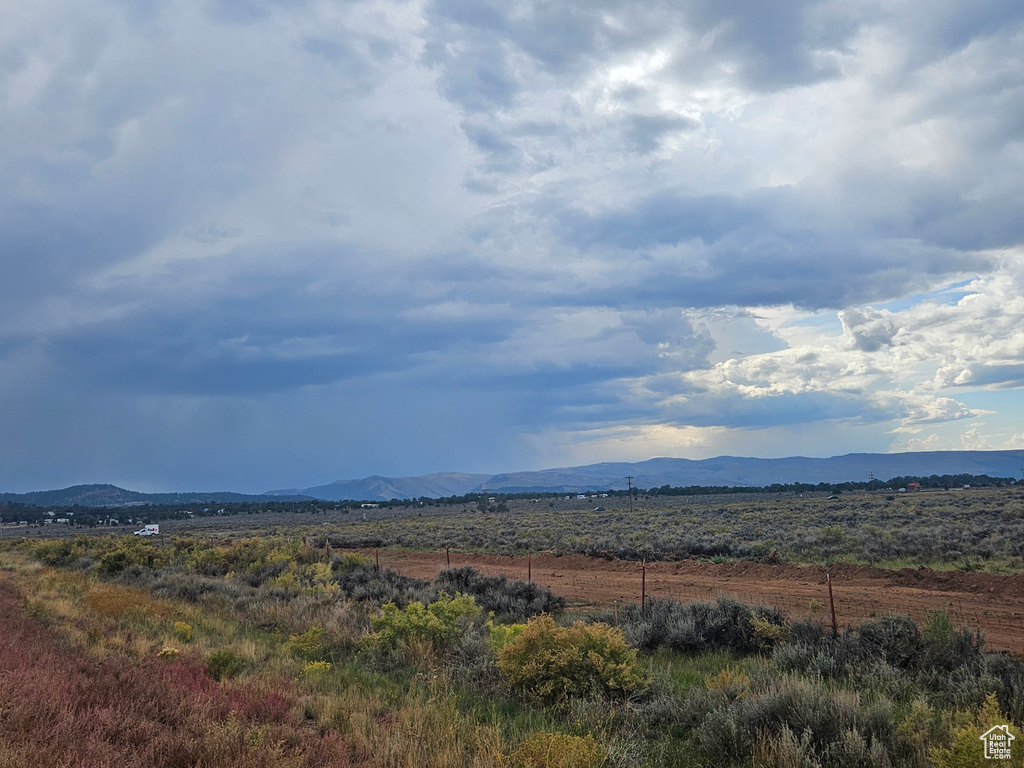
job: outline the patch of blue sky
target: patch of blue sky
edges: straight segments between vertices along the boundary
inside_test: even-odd
[[[974,278],[966,280],[958,281],[947,286],[929,292],[913,294],[903,298],[873,305],[875,309],[886,310],[896,313],[912,308],[923,303],[929,303],[945,305],[955,305],[965,296],[974,292],[967,287],[973,283]]]
[[[842,332],[842,324],[839,318],[838,313],[832,310],[815,312],[798,318],[788,323],[787,326],[815,330],[825,335],[840,335]]]
[[[953,395],[970,408],[986,411],[990,411],[998,415],[997,420],[1000,426],[1018,431],[1024,430],[1024,398],[1021,398],[1020,389],[981,389],[957,390]]]

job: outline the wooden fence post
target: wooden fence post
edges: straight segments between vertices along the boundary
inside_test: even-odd
[[[646,587],[646,558],[644,557],[642,561],[642,581],[641,604],[641,614],[643,614],[645,609]]]
[[[827,572],[827,580],[830,604],[832,625],[833,637],[835,639],[838,635],[838,630],[834,602],[831,578],[830,576],[830,572]]]

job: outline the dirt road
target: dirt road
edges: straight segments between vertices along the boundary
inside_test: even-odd
[[[1024,655],[1024,575],[1004,575],[924,569],[884,570],[865,566],[835,565],[831,572],[837,619],[840,626],[853,625],[866,618],[895,612],[908,615],[921,622],[931,610],[948,609],[955,624],[982,628],[987,647],[1004,649],[1016,655]],[[715,599],[722,594],[745,602],[775,606],[794,619],[810,616],[830,622],[826,568],[815,566],[772,565],[749,562],[714,563],[685,561],[648,563],[646,567],[646,595],[687,601]],[[640,602],[642,573],[641,563],[580,556],[539,555],[531,558],[532,579],[566,598],[570,606],[604,606]],[[418,578],[431,578],[447,565],[445,552],[430,553],[381,550],[379,554],[381,565]],[[528,564],[526,557],[450,553],[451,567],[469,565],[484,573],[526,580]]]

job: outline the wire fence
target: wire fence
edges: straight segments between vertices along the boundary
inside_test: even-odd
[[[669,599],[684,603],[716,601],[720,598],[728,598],[750,605],[772,607],[781,611],[792,620],[808,619],[830,622],[828,587],[826,581],[778,581],[779,587],[771,590],[758,589],[758,581],[744,582],[741,576],[733,576],[719,584],[700,584],[686,583],[693,574],[678,574],[636,563],[616,562],[616,567],[609,570],[598,568],[590,571],[546,565],[540,568],[526,556],[491,557],[485,558],[448,551],[440,567],[470,566],[482,573],[524,580],[531,574],[533,581],[565,597],[571,606],[586,606],[640,603],[642,599]],[[880,586],[868,587],[833,579],[836,616],[839,627],[854,626],[867,618],[896,614],[908,616],[921,626],[935,610],[945,610],[955,627],[982,628],[984,634],[1007,638],[1024,638],[1024,595],[1013,600],[985,599],[979,596],[947,597],[940,593],[928,594],[919,589],[911,596],[894,589],[882,600],[878,592]]]

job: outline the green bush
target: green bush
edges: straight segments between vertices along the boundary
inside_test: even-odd
[[[547,702],[563,701],[572,696],[629,694],[646,686],[646,675],[637,660],[637,651],[627,645],[620,631],[605,624],[587,624],[579,621],[569,628],[558,626],[550,616],[544,615],[531,620],[517,637],[502,648],[498,655],[499,668],[513,687],[525,694]]]
[[[565,608],[565,599],[538,585],[521,581],[509,581],[504,575],[492,576],[481,574],[471,567],[442,570],[430,586],[440,591],[461,593],[473,596],[483,610],[494,613],[500,621],[523,621],[543,613],[553,613]]]
[[[374,631],[361,640],[360,645],[365,650],[385,654],[416,644],[428,645],[434,653],[449,649],[462,635],[469,624],[480,616],[481,611],[472,597],[460,594],[453,597],[441,592],[437,600],[426,606],[419,602],[412,602],[404,610],[389,602],[382,607],[379,615],[371,618],[371,626]]]
[[[297,635],[291,635],[285,645],[297,656],[305,661],[314,662],[324,660],[326,630],[315,626],[305,632]]]
[[[489,620],[486,625],[489,632],[489,642],[492,650],[497,653],[506,645],[516,639],[522,632],[525,628],[527,624],[495,624],[493,620]]]
[[[231,648],[222,648],[210,653],[206,658],[206,665],[208,673],[216,680],[230,679],[244,671],[247,665],[245,659]]]
[[[333,666],[330,662],[324,661],[310,661],[304,665],[301,675],[304,679],[315,682],[322,681],[329,673]]]
[[[128,564],[128,557],[126,552],[120,550],[116,550],[103,555],[100,559],[99,568],[99,572],[104,575],[112,576],[117,574],[124,570]]]
[[[1008,723],[1008,718],[1001,710],[995,694],[990,694],[986,699],[980,711],[975,714],[972,723],[970,713],[959,712],[947,743],[935,746],[931,753],[933,764],[938,768],[969,768],[988,763],[1018,768],[1024,764],[1024,752],[1015,745],[1010,749],[1010,760],[984,760],[980,735],[994,726]],[[1015,740],[1020,740],[1022,734],[1013,724],[1009,724],[1010,731]]]
[[[367,556],[357,553],[344,553],[343,555],[333,557],[330,564],[333,572],[342,573],[352,570],[370,565],[370,560]]]

